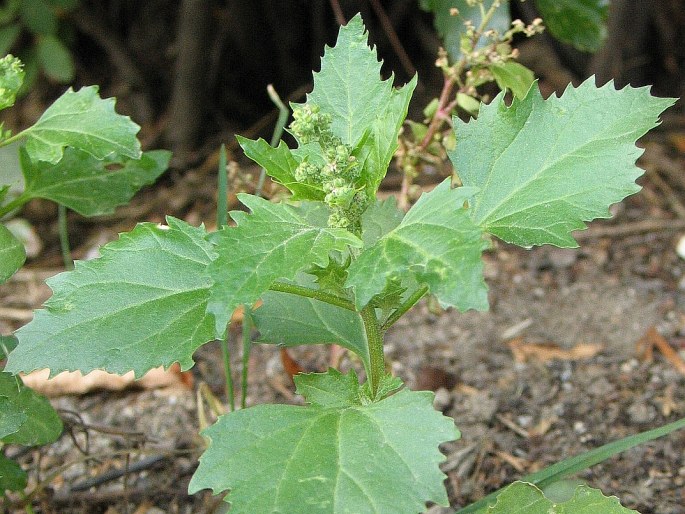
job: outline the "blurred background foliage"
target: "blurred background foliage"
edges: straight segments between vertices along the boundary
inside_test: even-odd
[[[270,82],[284,99],[300,102],[310,87],[312,69],[317,69],[324,44],[333,44],[339,22],[361,11],[373,44],[377,45],[387,75],[394,71],[397,84],[405,83],[417,71],[419,75],[418,95],[412,103],[414,118],[420,118],[422,109],[439,94],[444,77],[435,64],[441,46],[445,48],[451,60],[458,58],[463,19],[449,10],[457,6],[464,17],[471,15],[466,0],[291,0],[275,2],[267,0],[67,0],[6,0],[0,10],[0,51],[17,55],[26,63],[27,81],[20,107],[3,114],[6,127],[17,129],[32,123],[46,105],[68,86],[100,84],[103,96],[117,96],[119,109],[143,126],[142,136],[145,146],[170,148],[175,151],[177,167],[200,161],[236,132],[268,136],[278,115],[265,89]],[[685,83],[685,0],[613,0],[610,4],[605,0],[512,0],[491,22],[492,28],[506,28],[510,19],[520,18],[527,24],[542,16],[548,29],[540,37],[515,39],[520,62],[534,71],[547,95],[596,73],[599,84],[613,78],[619,86],[653,84],[657,95],[681,96]]]

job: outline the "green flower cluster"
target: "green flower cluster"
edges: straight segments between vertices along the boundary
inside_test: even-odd
[[[15,101],[16,95],[23,82],[24,76],[23,64],[16,58],[11,55],[7,55],[0,59],[0,109],[4,109],[13,105]]]
[[[330,207],[331,213],[328,221],[329,227],[344,228],[354,232],[361,231],[360,218],[368,204],[367,196],[359,184],[361,177],[361,169],[355,157],[351,153],[351,147],[343,143],[340,138],[334,135],[331,130],[331,115],[321,112],[317,105],[307,104],[294,109],[293,115],[294,119],[290,126],[291,131],[301,145],[316,143],[320,146],[321,152],[316,163],[306,158],[299,164],[294,173],[295,179],[299,182],[310,184],[322,189],[325,194],[324,202]]]

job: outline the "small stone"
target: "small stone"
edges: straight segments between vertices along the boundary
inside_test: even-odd
[[[679,239],[677,244],[676,247],[676,252],[679,257],[683,259],[685,259],[685,235],[682,235]]]
[[[628,408],[627,413],[631,422],[637,424],[648,423],[653,421],[657,415],[656,409],[651,405],[644,403],[644,401],[636,401]]]
[[[527,428],[531,426],[533,421],[533,417],[530,415],[521,415],[517,417],[517,424],[523,428]]]
[[[444,411],[448,408],[451,403],[451,399],[449,391],[443,387],[439,387],[435,392],[435,396],[433,404],[435,409],[439,411]]]
[[[470,398],[471,415],[474,420],[478,422],[488,422],[492,420],[499,407],[497,400],[491,397],[485,392],[478,392]]]
[[[578,434],[583,434],[587,432],[587,428],[584,422],[582,421],[578,421],[574,422],[573,427],[574,431]]]
[[[631,372],[637,368],[639,364],[637,360],[638,359],[632,358],[631,359],[621,364],[620,367],[621,372],[625,373],[629,373]]]
[[[604,377],[600,377],[597,379],[592,381],[588,389],[589,394],[595,397],[606,397],[615,391],[615,386]]]
[[[576,262],[578,257],[578,249],[555,248],[551,248],[548,253],[549,264],[556,269],[563,269],[568,268]]]

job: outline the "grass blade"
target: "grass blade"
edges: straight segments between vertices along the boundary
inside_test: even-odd
[[[685,427],[685,417],[666,425],[617,440],[579,455],[569,458],[520,479],[521,481],[531,483],[542,489],[553,483],[579,471],[583,470],[602,462],[617,454],[644,443],[664,436],[674,431]],[[477,502],[459,510],[456,514],[466,514],[476,512],[487,507],[495,501],[503,488],[490,494]]]

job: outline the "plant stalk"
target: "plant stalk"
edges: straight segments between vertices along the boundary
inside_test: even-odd
[[[216,217],[218,230],[227,225],[228,220],[227,191],[228,186],[227,181],[227,162],[226,149],[224,144],[222,144],[219,153],[219,160],[217,181],[217,206]],[[230,357],[230,351],[228,338],[230,333],[227,326],[220,343],[226,384],[226,395],[232,413],[235,409],[234,387]]]
[[[227,191],[228,187],[227,180],[227,157],[225,143],[220,146],[219,159],[217,194],[217,229],[221,228],[227,224],[228,211],[227,198]]]
[[[269,290],[279,292],[284,292],[314,299],[352,311],[357,312],[354,303],[346,299],[336,296],[336,295],[294,284],[276,281],[270,286]]]
[[[4,217],[7,214],[20,207],[30,200],[30,197],[24,193],[18,196],[13,200],[3,206],[0,206],[0,218]]]
[[[252,317],[252,310],[248,305],[244,305],[243,308],[242,335],[242,360],[241,383],[241,407],[242,409],[246,408],[246,401],[248,385],[249,360],[252,346],[251,332],[254,325]]]
[[[66,270],[72,270],[74,266],[69,240],[68,226],[67,209],[64,205],[58,203],[58,224],[60,244],[61,251],[64,265]]]
[[[220,342],[222,353],[222,358],[226,384],[226,393],[231,413],[235,410],[234,386],[233,384],[232,371],[230,357],[230,350],[228,340],[230,333],[228,327],[227,327]]]
[[[382,332],[377,319],[374,307],[369,304],[361,310],[360,314],[363,322],[368,344],[370,361],[370,366],[368,379],[370,383],[372,395],[375,397],[377,393],[379,384],[382,378],[385,374],[385,363]]]
[[[397,321],[409,310],[424,296],[428,293],[428,286],[424,286],[416,291],[401,305],[394,311],[390,315],[386,320],[381,327],[381,331],[385,331]]]
[[[271,83],[267,87],[267,92],[271,101],[279,109],[279,116],[273,132],[270,144],[272,147],[276,147],[281,137],[289,116],[290,112],[288,108],[283,102]],[[255,190],[255,196],[262,196],[262,191],[266,175],[266,170],[262,166]]]
[[[26,136],[30,128],[28,128],[8,138],[1,141],[0,142],[0,147],[1,147],[7,146],[14,142],[19,140]]]

